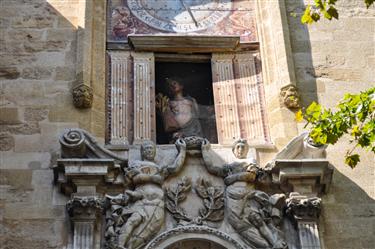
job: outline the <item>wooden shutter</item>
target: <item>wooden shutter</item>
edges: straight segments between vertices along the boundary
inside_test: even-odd
[[[122,52],[108,52],[110,63],[110,83],[108,91],[110,100],[109,107],[109,127],[110,131],[109,136],[109,142],[113,144],[122,141],[126,141],[132,137],[131,119],[132,105],[132,87],[131,80],[132,62],[130,52],[120,51]]]
[[[235,139],[240,137],[240,130],[238,117],[238,112],[235,85],[234,71],[233,64],[234,54],[230,53],[224,54],[213,54],[212,59],[213,88],[214,96],[215,108],[218,136],[218,140],[220,144],[231,144]]]
[[[155,94],[154,53],[149,53],[136,52],[132,53],[134,62],[134,143],[140,143],[144,139],[148,139],[156,141],[155,125]]]
[[[215,107],[218,135],[219,144],[230,144],[239,138],[244,138],[248,139],[250,143],[264,143],[268,141],[268,135],[266,127],[266,120],[264,110],[265,107],[262,81],[256,66],[255,54],[251,52],[246,52],[242,53],[233,53],[213,54],[212,59],[213,88],[214,94]]]

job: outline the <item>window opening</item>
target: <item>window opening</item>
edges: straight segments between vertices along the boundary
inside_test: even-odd
[[[172,143],[179,137],[194,135],[201,136],[208,139],[212,143],[217,143],[217,136],[212,83],[211,62],[171,62],[155,61],[155,68],[156,98],[156,118],[157,144],[167,144]]]

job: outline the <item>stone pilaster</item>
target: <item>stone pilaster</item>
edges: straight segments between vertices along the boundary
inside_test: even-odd
[[[321,247],[318,228],[318,220],[321,209],[321,199],[317,197],[313,197],[309,198],[305,196],[302,196],[297,193],[291,193],[289,198],[287,200],[287,206],[286,213],[297,223],[299,239],[301,249],[320,249]]]
[[[94,248],[95,234],[96,225],[97,217],[103,209],[104,202],[101,198],[95,197],[74,197],[68,202],[66,206],[72,222],[74,231],[73,234],[73,249],[90,249]]]

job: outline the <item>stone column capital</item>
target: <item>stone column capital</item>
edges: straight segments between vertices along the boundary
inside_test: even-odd
[[[103,211],[104,207],[104,199],[99,197],[92,196],[88,196],[80,197],[76,196],[67,202],[66,207],[69,214],[72,220],[77,221],[91,221],[96,219],[97,214],[101,213]]]
[[[293,218],[298,221],[317,221],[319,217],[321,210],[321,198],[315,197],[309,197],[301,195],[295,192],[292,192],[286,202],[286,214],[290,215]]]

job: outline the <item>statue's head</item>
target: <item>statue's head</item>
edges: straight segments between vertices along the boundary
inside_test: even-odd
[[[178,93],[183,92],[184,86],[181,80],[176,78],[167,78],[166,81],[167,81],[169,93],[173,96],[177,94]]]
[[[248,144],[246,139],[239,139],[235,141],[232,148],[232,151],[236,158],[241,159],[245,159],[247,156],[249,149],[250,149],[249,144]]]
[[[144,160],[153,161],[155,157],[156,153],[156,148],[155,144],[152,141],[148,140],[144,140],[141,146],[141,156],[142,160]]]
[[[290,84],[281,88],[280,96],[283,103],[287,108],[296,109],[300,108],[300,96],[298,92],[298,90],[295,85]]]

